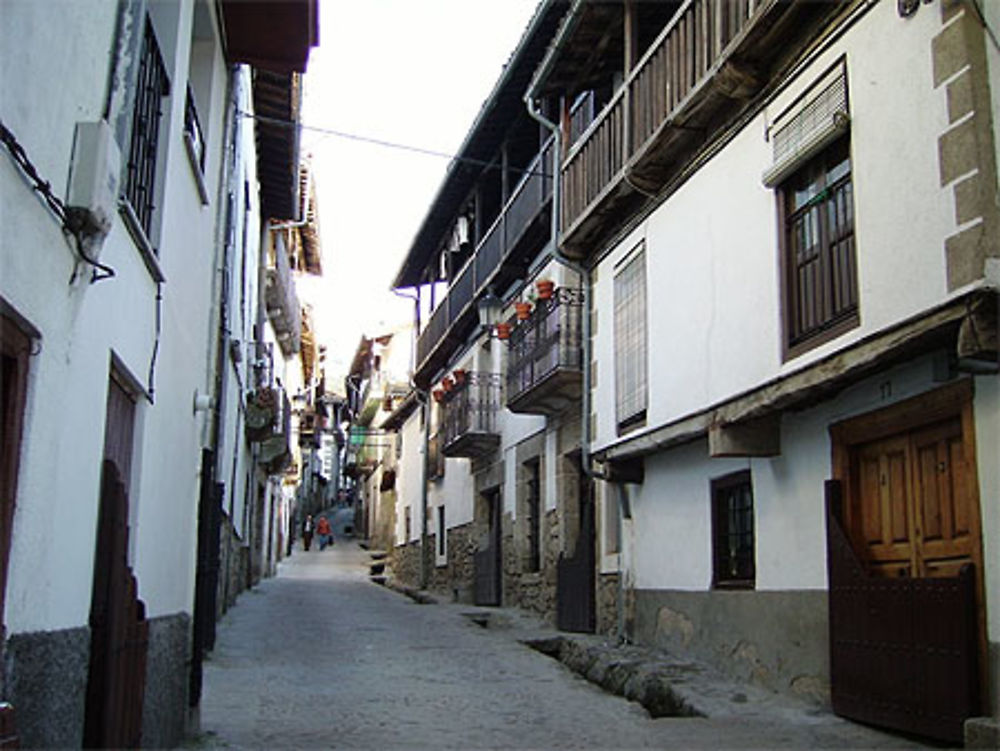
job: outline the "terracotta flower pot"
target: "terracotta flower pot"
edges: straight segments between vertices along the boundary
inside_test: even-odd
[[[446,376],[442,381],[442,386],[445,392],[450,392],[454,385],[452,378]]]
[[[466,376],[466,369],[454,369],[453,374],[456,385],[464,383]]]
[[[519,302],[515,304],[516,315],[518,320],[527,320],[531,314],[531,303],[525,302]]]
[[[498,339],[503,340],[508,340],[510,336],[511,330],[511,325],[505,322],[496,324],[496,334]]]
[[[547,300],[551,299],[554,293],[555,285],[553,281],[548,279],[542,279],[535,282],[539,300]]]
[[[438,402],[442,402],[444,398],[444,391],[440,389],[435,389],[432,393],[434,399]]]

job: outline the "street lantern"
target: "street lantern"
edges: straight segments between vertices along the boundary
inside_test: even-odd
[[[479,323],[483,330],[491,330],[500,320],[502,309],[502,303],[493,293],[491,289],[487,288],[485,292],[477,301],[477,308]]]

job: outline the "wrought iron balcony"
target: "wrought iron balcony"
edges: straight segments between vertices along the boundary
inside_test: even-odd
[[[456,385],[447,395],[443,404],[443,438],[442,453],[449,457],[478,457],[495,450],[500,442],[497,416],[501,406],[501,375],[492,373],[472,372],[465,375],[464,381]]]
[[[475,302],[488,286],[503,287],[522,275],[550,235],[549,213],[552,193],[551,164],[551,138],[526,170],[525,175],[477,246],[473,255],[452,281],[445,297],[431,315],[417,339],[417,367],[414,381],[426,388],[437,370],[444,365],[452,352],[474,328],[478,320]]]
[[[582,395],[582,314],[583,290],[560,288],[550,300],[539,302],[529,319],[519,322],[511,332],[506,380],[507,408],[514,413],[556,414],[579,402]]]
[[[654,192],[681,173],[692,157],[741,111],[766,83],[768,71],[793,54],[808,39],[817,19],[837,10],[837,3],[827,0],[686,0],[628,75],[613,97],[570,149],[562,166],[561,232],[564,251],[576,257],[584,257],[617,229],[617,223],[641,202],[644,192]]]

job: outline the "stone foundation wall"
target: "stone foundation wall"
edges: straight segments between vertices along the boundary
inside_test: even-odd
[[[561,538],[558,510],[549,510],[542,519],[540,571],[534,572],[525,571],[526,560],[526,531],[516,524],[509,514],[505,514],[503,522],[503,604],[533,610],[551,623],[555,623],[556,613],[557,562],[561,551]]]
[[[58,631],[13,634],[4,646],[4,682],[7,692],[5,699],[15,706],[17,727],[22,748],[79,748],[83,741],[83,733],[91,635],[88,626]]]
[[[635,625],[633,635],[638,643],[678,653],[688,653],[713,664],[736,679],[755,683],[771,690],[787,693],[821,704],[829,703],[828,614],[826,590],[700,592],[668,590],[636,590],[635,595]]]
[[[143,710],[142,748],[175,748],[184,738],[189,680],[189,660],[191,649],[191,637],[192,619],[186,612],[150,620],[145,694]]]
[[[618,605],[620,574],[616,573],[609,574],[598,574],[596,581],[596,630],[598,634],[616,635],[618,628]]]
[[[472,523],[447,529],[447,564],[443,566],[434,565],[431,570],[429,588],[434,591],[446,594],[455,602],[472,603],[474,599],[474,554],[477,549]],[[436,551],[436,534],[429,537],[431,549]]]
[[[223,514],[220,526],[220,564],[217,594],[216,615],[217,621],[236,602],[237,596],[246,589],[248,580],[249,550],[236,533],[231,521],[227,515]]]
[[[391,567],[394,578],[402,584],[413,587],[419,586],[420,578],[421,549],[419,541],[414,541],[404,545],[394,547],[390,555]]]

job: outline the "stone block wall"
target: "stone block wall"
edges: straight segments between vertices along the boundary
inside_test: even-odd
[[[607,574],[598,574],[596,588],[596,631],[600,634],[613,635],[617,633],[618,625],[618,605],[620,574],[616,573]]]
[[[402,584],[413,587],[419,586],[420,580],[421,546],[418,540],[403,545],[394,547],[390,555],[391,567],[394,578]]]
[[[456,602],[472,603],[474,598],[474,554],[477,549],[474,532],[474,525],[470,523],[447,530],[447,564],[442,566],[434,565],[431,571],[429,585],[431,590],[445,594]],[[437,545],[436,534],[429,537],[431,548],[435,550]]]
[[[557,563],[561,550],[561,536],[558,510],[549,510],[542,519],[541,542],[542,548],[540,570],[536,572],[525,571],[526,557],[524,553],[527,532],[506,513],[504,517],[503,566],[503,604],[532,610],[550,622],[555,624],[556,612]]]

